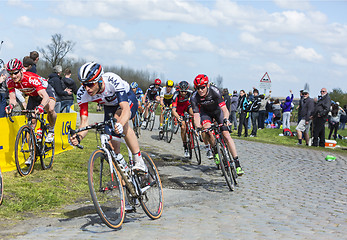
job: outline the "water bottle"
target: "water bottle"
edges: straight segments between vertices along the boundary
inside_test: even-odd
[[[122,154],[118,153],[120,154],[117,154],[116,158],[117,162],[119,162],[121,164],[123,172],[125,172],[126,175],[129,171],[129,168]]]
[[[37,129],[37,133],[36,136],[38,142],[39,140],[39,143],[42,139],[42,129],[40,128]]]

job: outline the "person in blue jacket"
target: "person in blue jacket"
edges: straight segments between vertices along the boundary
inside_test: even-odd
[[[290,123],[291,111],[292,107],[293,95],[292,90],[290,90],[291,96],[287,96],[285,101],[282,101],[281,105],[280,105],[282,109],[283,114],[282,117],[283,115],[282,121],[283,119],[283,129],[287,129],[286,128],[290,129]]]

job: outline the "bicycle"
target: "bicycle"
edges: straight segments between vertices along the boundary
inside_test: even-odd
[[[219,160],[219,165],[225,178],[227,184],[230,190],[233,191],[234,189],[234,185],[237,185],[237,176],[236,169],[234,161],[226,144],[222,133],[220,128],[225,124],[219,124],[213,123],[210,128],[203,130],[203,132],[212,132],[213,135],[215,139],[215,145],[212,149],[214,156],[218,158],[217,161]]]
[[[150,107],[148,108],[148,112],[146,125],[144,129],[146,129],[146,128],[151,131],[153,130],[155,119],[155,111],[154,106],[159,102],[155,101],[151,101],[150,103]]]
[[[172,113],[172,109],[169,107],[165,107],[163,114],[164,118],[163,126],[163,130],[161,131],[159,131],[159,139],[163,139],[165,133],[167,143],[170,143],[172,139],[174,131],[174,125]]]
[[[139,112],[137,110],[134,118],[133,121],[133,128],[135,133],[138,139],[140,137],[141,133],[141,124],[142,126],[141,116]]]
[[[190,159],[192,159],[192,155],[193,149],[198,165],[202,164],[201,163],[201,154],[199,142],[197,133],[196,132],[193,125],[193,120],[191,116],[187,113],[185,111],[184,120],[186,124],[186,134],[188,142],[189,158]]]
[[[110,120],[89,125],[83,128],[75,130],[69,129],[70,137],[76,133],[91,129],[95,129],[97,134],[99,134],[101,146],[91,154],[88,166],[88,184],[92,200],[96,210],[103,222],[109,227],[113,229],[119,229],[124,221],[125,213],[125,200],[134,208],[140,205],[149,218],[153,219],[157,219],[162,215],[163,209],[163,193],[162,186],[158,171],[153,161],[147,153],[142,152],[143,159],[148,167],[148,172],[143,174],[132,171],[132,167],[134,163],[131,152],[129,152],[129,164],[125,161],[121,154],[117,154],[113,151],[109,142],[111,139],[125,142],[119,135],[116,137],[106,134],[104,130],[106,125],[110,125],[114,130],[115,118]],[[83,148],[80,144],[76,147]]]
[[[2,204],[3,196],[3,180],[1,168],[0,169],[0,206]]]
[[[55,145],[54,141],[50,143],[45,142],[49,129],[49,125],[44,118],[44,114],[39,115],[35,114],[35,110],[13,110],[12,113],[24,113],[27,117],[27,123],[20,128],[17,133],[15,143],[15,161],[18,172],[21,176],[29,175],[32,171],[37,157],[41,158],[40,159],[42,169],[45,170],[52,168],[53,163],[54,159]],[[32,126],[32,120],[33,118],[37,119],[41,123],[36,134]],[[11,122],[14,122],[10,115],[8,115]]]

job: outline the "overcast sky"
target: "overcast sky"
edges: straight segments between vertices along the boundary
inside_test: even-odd
[[[170,79],[176,82],[185,80],[192,84],[195,76],[201,73],[208,75],[210,79],[215,80],[217,76],[222,76],[224,81],[223,86],[231,89],[250,91],[253,86],[258,88],[262,76],[267,72],[270,77],[273,96],[287,96],[291,88],[297,98],[299,90],[304,87],[305,83],[309,84],[311,96],[317,96],[321,87],[325,87],[330,91],[334,88],[340,88],[347,93],[347,1],[308,1],[304,0],[242,1],[218,0],[214,1],[174,0],[70,1],[32,1],[16,0],[4,1],[0,0],[0,40],[4,41],[0,54],[0,58],[6,62],[12,58],[16,57],[21,59],[31,51],[50,43],[52,34],[61,33],[65,40],[70,40],[76,43],[74,50],[68,57],[81,58],[110,66],[114,65],[152,72],[156,72],[163,81]]]

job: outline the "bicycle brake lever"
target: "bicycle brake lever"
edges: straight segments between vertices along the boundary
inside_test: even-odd
[[[75,130],[72,129],[70,125],[68,127],[69,137],[68,135],[68,140],[69,144],[73,146],[70,140],[70,136],[72,136],[76,134],[76,137],[79,142],[80,142],[80,138],[79,137],[76,133]],[[81,149],[82,149],[84,148],[85,147],[79,144],[76,145],[76,146]]]
[[[8,119],[9,117],[10,122],[14,123],[13,122],[15,121],[11,118],[11,114],[7,114]]]

